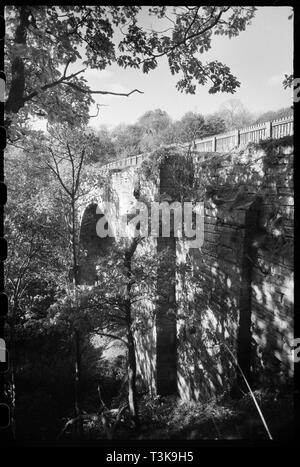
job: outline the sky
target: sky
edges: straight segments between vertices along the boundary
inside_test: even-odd
[[[288,16],[292,13],[292,7],[258,7],[251,24],[236,37],[230,39],[224,36],[214,36],[212,40],[212,47],[209,52],[202,55],[203,61],[210,60],[218,60],[229,66],[232,72],[242,84],[235,94],[226,93],[208,94],[208,86],[197,86],[196,95],[190,95],[177,91],[176,84],[180,75],[172,76],[165,58],[161,59],[157,68],[148,74],[132,69],[123,69],[114,64],[101,71],[88,69],[84,74],[91,89],[118,92],[128,92],[137,88],[144,94],[133,94],[129,97],[95,95],[95,102],[106,106],[100,107],[99,117],[90,119],[90,125],[95,128],[105,125],[111,128],[121,123],[132,124],[147,111],[159,108],[165,111],[175,120],[180,119],[188,110],[204,114],[209,114],[217,111],[222,104],[232,98],[239,99],[249,111],[255,114],[270,110],[275,110],[292,105],[292,89],[284,90],[282,83],[285,74],[290,74],[293,70],[293,20],[289,20]],[[146,6],[142,13],[142,23],[147,27],[156,26],[153,16],[149,17]],[[78,62],[70,66],[70,72],[77,71],[82,68]],[[91,115],[96,113],[95,106],[91,111]]]

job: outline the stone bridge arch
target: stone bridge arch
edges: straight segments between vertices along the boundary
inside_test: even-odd
[[[82,210],[80,218],[80,231],[79,238],[80,260],[79,272],[80,272],[80,284],[94,285],[97,279],[96,268],[96,263],[99,258],[108,254],[115,241],[114,237],[109,236],[102,238],[97,234],[97,224],[99,220],[104,218],[107,224],[109,224],[103,211],[101,200],[99,203],[95,200],[88,203]]]

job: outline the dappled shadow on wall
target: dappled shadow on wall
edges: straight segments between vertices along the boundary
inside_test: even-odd
[[[184,242],[178,242],[178,257],[182,256],[177,276],[178,328],[178,389],[182,398],[203,399],[230,390],[235,380],[238,356],[238,338],[240,347],[249,345],[251,366],[250,370],[254,387],[262,383],[277,385],[285,382],[293,375],[292,354],[293,312],[293,268],[292,249],[293,239],[292,156],[291,139],[267,142],[261,147],[257,144],[238,154],[216,155],[195,169],[199,173],[198,194],[205,197],[205,240],[202,249],[185,252]],[[249,313],[249,344],[239,338],[241,321],[246,309]]]

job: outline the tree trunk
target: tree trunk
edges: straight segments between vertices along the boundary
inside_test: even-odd
[[[138,411],[137,393],[136,382],[136,364],[135,343],[132,328],[131,298],[131,261],[137,245],[134,241],[130,248],[125,254],[125,259],[124,264],[127,270],[127,276],[128,280],[126,288],[126,299],[125,303],[126,319],[127,326],[128,358],[128,400],[130,412],[133,418],[136,430],[140,430],[140,421]]]
[[[30,10],[28,6],[19,6],[19,24],[16,30],[14,42],[16,53],[13,59],[11,67],[11,76],[12,76],[10,88],[7,101],[6,100],[5,109],[6,113],[10,112],[16,114],[24,105],[25,75],[25,69],[23,57],[25,53],[27,30],[29,23]],[[5,122],[6,128],[11,124],[11,119],[8,117]]]
[[[128,397],[129,409],[134,421],[135,427],[138,431],[140,428],[140,421],[138,411],[137,395],[136,380],[136,365],[135,346],[134,337],[130,326],[128,329],[127,337],[128,341]]]
[[[12,313],[12,318],[10,330],[11,334],[10,338],[11,340],[10,357],[11,379],[11,424],[12,436],[15,441],[16,437],[16,427],[15,412],[16,414],[15,407],[15,352],[15,319],[17,307],[16,301],[14,302]]]
[[[81,361],[80,338],[79,332],[76,328],[74,331],[75,371],[75,383],[74,388],[75,404],[76,430],[76,434],[79,438],[83,438],[84,433],[83,428],[82,410],[81,399]],[[73,258],[74,280],[74,296],[75,308],[77,311],[77,287],[79,284],[79,274],[77,261],[76,242],[75,210],[75,204],[74,193],[71,201],[72,217],[72,250]]]
[[[76,430],[76,434],[80,439],[83,438],[83,433],[84,435],[83,428],[82,410],[81,401],[81,380],[80,376],[81,374],[81,362],[80,341],[79,333],[76,329],[74,332],[74,340],[75,362],[75,382],[74,386],[75,404],[75,411],[76,425],[75,423]]]

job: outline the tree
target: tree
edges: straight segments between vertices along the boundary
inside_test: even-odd
[[[127,241],[125,245],[115,247],[105,259],[99,261],[97,269],[98,284],[93,290],[92,295],[88,291],[84,308],[90,312],[96,310],[96,316],[92,314],[92,328],[98,335],[120,340],[126,345],[128,354],[127,358],[128,366],[128,404],[130,412],[137,430],[140,428],[140,422],[138,410],[136,379],[137,366],[136,365],[136,354],[135,339],[136,321],[133,310],[133,304],[136,300],[133,289],[136,284],[138,279],[133,268],[133,257],[137,247],[141,240],[140,238],[136,238],[131,241]]]
[[[167,112],[160,109],[156,109],[147,112],[141,116],[138,120],[137,124],[142,130],[141,139],[140,144],[141,152],[145,152],[150,151],[159,147],[164,141],[164,137],[169,128],[172,124],[172,121],[170,117]]]
[[[63,296],[52,308],[56,322],[64,323],[70,325],[71,321],[81,323],[89,333],[96,334],[102,337],[120,341],[127,347],[128,355],[128,404],[136,429],[140,428],[140,422],[138,412],[136,382],[136,363],[132,306],[132,287],[135,282],[133,278],[132,265],[133,256],[140,239],[136,239],[124,245],[115,247],[103,260],[99,259],[97,270],[97,283],[94,287],[82,288],[75,308],[70,318],[70,305],[68,297]]]
[[[137,124],[141,126],[146,134],[157,135],[163,132],[171,123],[171,119],[169,115],[164,111],[160,109],[156,109],[148,111],[141,116],[138,120]]]
[[[123,158],[135,155],[141,153],[141,142],[143,131],[141,127],[136,124],[132,125],[120,124],[112,130],[111,134],[112,140],[114,145],[117,159]]]
[[[106,126],[102,125],[99,129],[92,132],[95,137],[93,144],[94,148],[92,152],[91,151],[86,160],[86,164],[93,163],[101,163],[101,165],[111,162],[112,160],[116,158],[116,149],[110,133]]]
[[[78,437],[83,437],[83,427],[80,386],[81,360],[81,346],[80,325],[77,325],[75,313],[78,307],[78,296],[80,283],[79,270],[80,257],[79,240],[78,205],[81,197],[84,193],[82,186],[85,159],[93,154],[95,139],[94,134],[75,131],[71,129],[66,125],[55,125],[48,128],[49,135],[44,138],[43,144],[35,149],[39,151],[39,156],[43,165],[48,168],[54,179],[58,192],[58,198],[61,210],[64,212],[66,231],[66,241],[68,245],[69,258],[73,279],[73,286],[67,295],[67,304],[69,308],[69,313],[75,315],[72,320],[73,326],[72,330],[73,336],[75,355],[75,413],[77,432]]]
[[[197,114],[190,111],[183,115],[182,119],[177,123],[179,138],[180,142],[186,143],[187,142],[191,144],[195,141],[195,139],[201,138],[203,134],[204,118],[201,114]]]
[[[227,130],[239,129],[252,124],[253,122],[253,117],[250,113],[245,107],[240,100],[232,98],[221,105],[221,106],[217,115],[222,118],[225,123]]]
[[[203,130],[203,137],[206,137],[222,133],[226,131],[226,124],[222,117],[218,116],[219,115],[211,114],[213,115],[209,115],[205,116],[205,122]]]
[[[191,144],[197,139],[221,133],[226,130],[226,125],[223,119],[218,115],[209,115],[205,117],[201,114],[190,111],[183,115],[182,119],[173,122],[167,112],[160,109],[149,111],[142,115],[134,125],[127,125],[123,124],[119,125],[111,132],[116,154],[122,157],[128,157],[152,150],[157,149],[162,145],[167,144],[185,143],[189,142]]]
[[[152,328],[155,315],[155,304],[157,300],[157,284],[158,274],[162,275],[165,282],[169,284],[170,280],[170,269],[173,263],[169,251],[156,252],[153,244],[140,237],[134,237],[115,243],[109,250],[105,256],[98,258],[96,266],[97,272],[97,281],[94,287],[86,287],[80,295],[80,302],[76,312],[79,320],[85,323],[86,329],[104,338],[121,341],[127,348],[128,400],[128,407],[137,431],[140,425],[136,379],[137,375],[136,350],[137,335],[148,335]],[[61,320],[69,319],[68,308],[55,305],[54,309]]]
[[[277,119],[283,118],[291,115],[293,113],[292,112],[291,108],[287,107],[289,108],[282,108],[276,111],[268,111],[263,113],[256,119],[255,123],[263,123],[267,121],[271,121]]]
[[[16,372],[17,368],[16,343],[20,338],[24,338],[35,325],[45,318],[48,306],[54,301],[55,291],[63,282],[64,262],[63,253],[66,247],[61,234],[61,212],[57,211],[46,194],[51,186],[51,182],[46,172],[37,167],[33,170],[31,156],[20,148],[10,148],[6,154],[6,179],[9,189],[9,201],[6,209],[5,224],[5,230],[8,241],[8,256],[5,269],[5,287],[9,297],[9,313],[8,317],[10,358],[10,390],[12,409],[12,430],[15,437],[16,416],[15,403],[19,388],[16,388]]]
[[[18,128],[24,131],[24,124],[31,115],[40,116],[52,121],[74,124],[86,122],[89,117],[89,109],[95,95],[106,95],[129,96],[134,92],[142,92],[136,89],[126,93],[90,89],[84,77],[84,73],[88,67],[101,70],[114,63],[124,68],[131,67],[146,73],[156,68],[160,58],[166,57],[172,75],[181,75],[176,87],[179,91],[195,94],[197,84],[202,85],[212,82],[208,92],[234,92],[240,83],[232,74],[229,67],[217,60],[205,63],[198,57],[211,48],[212,35],[224,35],[230,38],[236,36],[248,26],[255,13],[255,7],[227,7],[212,6],[172,7],[161,6],[148,8],[148,14],[154,18],[158,25],[157,29],[146,29],[138,19],[143,6],[6,6],[6,46],[5,65],[8,95],[5,105],[6,117],[5,126],[10,129],[10,137],[15,139],[14,133]],[[115,40],[115,33],[118,29],[124,35],[118,44]],[[80,64],[80,68],[70,72],[70,65]],[[162,32],[159,23],[169,24]]]
[[[291,88],[294,84],[294,74],[290,74],[290,75],[285,74],[284,76],[283,85],[284,89]]]
[[[221,133],[227,128],[224,121],[219,115],[209,115],[204,117],[203,115],[190,111],[183,115],[183,117],[179,120],[170,125],[166,131],[162,133],[161,138],[164,144],[181,143],[190,143],[190,146],[197,139],[205,138],[205,137]]]

